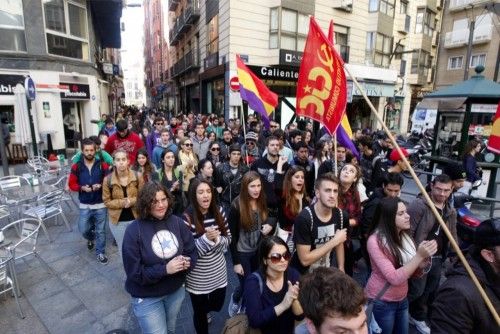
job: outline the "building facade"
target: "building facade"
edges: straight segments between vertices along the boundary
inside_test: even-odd
[[[56,153],[65,153],[65,148],[76,139],[97,133],[97,126],[90,121],[99,119],[102,114],[109,114],[119,106],[123,91],[119,66],[120,56],[117,49],[120,48],[120,19],[122,7],[122,0],[115,0],[103,2],[92,0],[2,0],[0,5],[0,116],[8,119],[9,123],[16,124],[15,116],[17,107],[13,88],[27,76],[31,77],[36,85],[36,98],[32,104],[35,127],[44,142],[42,149],[48,149],[48,137]]]
[[[485,66],[485,70],[481,74],[491,80],[498,82],[499,78],[500,46],[500,39],[499,32],[500,20],[494,6],[498,6],[498,2],[494,1],[474,0],[446,0],[445,13],[443,20],[436,79],[436,90],[462,81],[474,75],[474,68],[479,65]],[[471,23],[475,27],[471,35]]]
[[[335,26],[334,44],[349,70],[357,79],[373,104],[388,126],[395,131],[406,132],[412,108],[422,96],[423,92],[432,90],[432,69],[435,65],[437,49],[436,38],[441,16],[441,5],[437,0],[414,1],[374,0],[355,1],[349,0],[318,0],[314,1],[296,0],[244,1],[212,0],[169,0],[166,4],[168,8],[170,59],[171,64],[166,82],[167,99],[175,112],[194,112],[223,115],[227,118],[238,117],[242,104],[238,91],[231,89],[230,83],[235,82],[236,72],[235,55],[239,54],[244,61],[280,98],[280,104],[272,117],[284,124],[288,123],[294,113],[284,100],[295,106],[296,85],[301,58],[309,27],[309,15],[313,15],[326,33],[329,23],[333,19]],[[348,77],[348,99],[347,112],[352,127],[378,127],[370,110],[360,91]]]

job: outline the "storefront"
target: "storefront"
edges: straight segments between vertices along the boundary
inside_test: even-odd
[[[15,112],[15,100],[14,89],[18,82],[24,85],[25,74],[27,75],[28,73],[23,74],[0,74],[0,121],[5,122],[9,125],[9,130],[11,138],[10,142],[14,143],[15,120],[14,116]]]
[[[223,64],[215,66],[205,70],[199,77],[201,84],[201,110],[202,114],[215,114],[219,116],[229,117],[226,113],[226,92],[229,88],[225,84],[225,72],[226,66],[223,62]],[[208,67],[207,62],[205,62],[205,67]]]

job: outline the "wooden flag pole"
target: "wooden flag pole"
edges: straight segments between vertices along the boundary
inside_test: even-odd
[[[246,144],[246,126],[244,114],[244,109],[246,102],[242,101],[241,116],[241,123],[243,128],[245,151],[245,156],[244,158],[247,165],[249,168],[248,157],[248,148]]]
[[[442,218],[415,172],[404,155],[400,147],[391,133],[381,118],[377,111],[356,79],[344,65],[345,70],[361,93],[363,97],[370,107],[373,113],[382,127],[384,131],[388,136],[401,157],[404,163],[417,185],[420,191],[427,202],[437,220],[465,268],[482,297],[497,323],[500,327],[500,318],[491,302],[463,254],[448,228]]]
[[[334,170],[335,176],[338,176],[338,170],[337,149],[337,132],[335,132],[334,135],[333,139],[334,141]],[[340,124],[339,126],[341,126]]]

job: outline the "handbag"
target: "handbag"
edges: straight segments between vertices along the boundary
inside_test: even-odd
[[[261,334],[261,331],[258,329],[250,328],[249,323],[248,316],[244,313],[239,313],[227,319],[222,330],[221,334]],[[258,278],[260,292],[262,295],[263,289],[263,282],[261,276],[255,272],[251,274]]]
[[[371,323],[376,319],[373,318],[373,314],[374,302],[381,299],[382,297],[390,287],[391,286],[389,282],[386,282],[384,286],[379,292],[374,299],[369,301],[366,308],[365,312],[368,325],[371,327]]]

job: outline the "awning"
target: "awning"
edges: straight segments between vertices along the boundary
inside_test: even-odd
[[[468,97],[439,98],[429,98],[425,97],[422,101],[418,103],[418,108],[425,109],[448,110],[456,110],[462,107]]]
[[[105,48],[121,48],[121,37],[120,20],[122,13],[122,0],[90,0],[90,4],[95,28],[100,38],[102,47]]]

